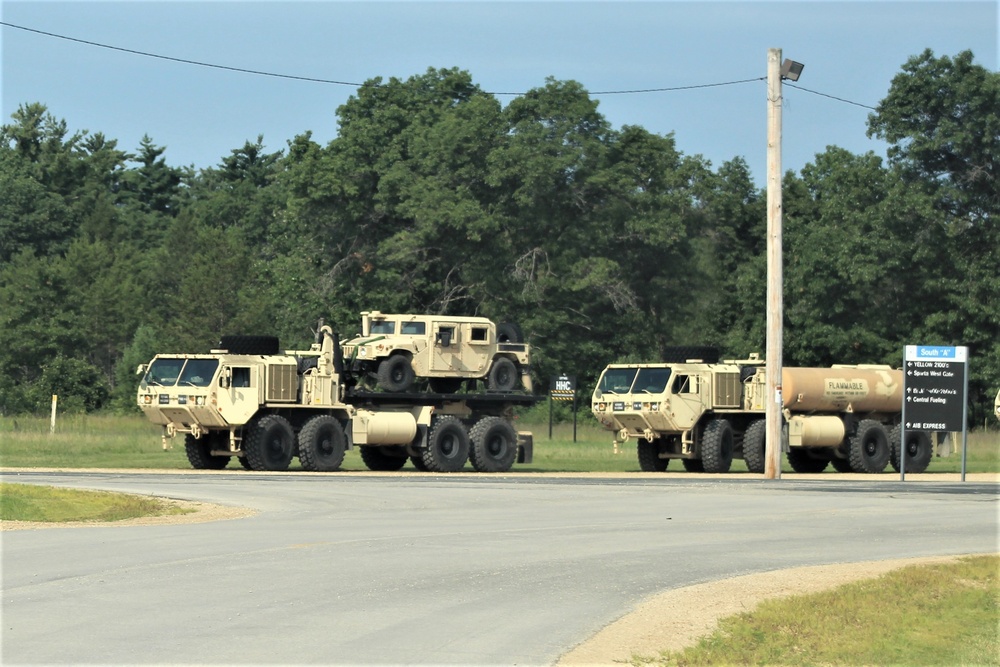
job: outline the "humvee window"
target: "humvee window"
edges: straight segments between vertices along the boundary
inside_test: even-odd
[[[153,361],[143,381],[153,385],[168,386],[173,386],[177,381],[184,363],[184,359],[165,359],[161,358]]]
[[[382,320],[380,320],[371,322],[370,334],[393,334],[395,330],[395,322]]]
[[[401,334],[406,335],[414,335],[423,336],[426,332],[426,327],[424,322],[404,322],[401,326]]]
[[[190,386],[203,387],[208,386],[218,366],[218,360],[214,359],[191,359],[186,363],[178,383],[183,386]]]
[[[654,394],[663,392],[669,379],[671,371],[665,368],[644,368],[639,370],[634,383],[633,389],[633,393],[645,392]]]
[[[619,369],[608,369],[601,378],[598,388],[605,393],[612,393],[616,394],[627,393],[631,387],[636,374],[636,369],[632,368],[623,368]]]
[[[437,336],[437,340],[438,344],[444,347],[450,346],[454,336],[454,327],[440,327]]]
[[[471,330],[471,342],[486,342],[488,339],[488,329],[484,327],[473,327]]]

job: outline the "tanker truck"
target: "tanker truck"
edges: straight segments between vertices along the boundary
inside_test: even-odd
[[[462,470],[468,460],[479,472],[505,472],[516,462],[532,462],[532,434],[514,430],[513,408],[540,400],[533,395],[513,392],[413,393],[364,391],[344,368],[343,352],[337,335],[321,322],[315,342],[309,350],[280,352],[276,337],[224,336],[218,348],[206,354],[160,354],[137,370],[143,376],[137,392],[138,406],[151,422],[161,425],[164,449],[172,438],[183,435],[187,458],[195,469],[223,469],[235,458],[246,470],[286,470],[295,456],[307,471],[338,471],[347,451],[356,447],[369,470],[400,470],[409,460],[420,471],[451,472]]]
[[[592,399],[592,413],[604,428],[615,433],[614,448],[635,437],[640,468],[647,472],[665,471],[671,459],[679,459],[687,471],[727,473],[734,458],[742,458],[751,472],[764,473],[766,380],[765,363],[757,354],[747,359],[706,362],[698,358],[671,363],[609,365],[599,377]],[[898,470],[903,381],[902,372],[882,365],[840,365],[829,368],[783,368],[782,377],[783,450],[796,473],[819,473],[829,465],[842,472],[879,473],[892,461]],[[906,471],[925,471],[932,452],[929,438],[922,432],[906,432]]]

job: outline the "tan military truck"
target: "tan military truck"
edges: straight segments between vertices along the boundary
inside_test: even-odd
[[[467,380],[484,381],[488,392],[507,392],[515,390],[519,382],[528,393],[532,388],[530,373],[530,348],[515,325],[495,324],[487,318],[400,314],[385,314],[378,311],[362,312],[362,329],[361,334],[343,345],[347,370],[363,384],[374,381],[376,386],[387,392],[408,392],[414,387],[416,380],[426,380],[431,391],[444,394],[458,392]]]
[[[320,325],[316,341],[309,350],[279,352],[277,339],[262,337],[226,337],[208,354],[159,354],[138,369],[143,375],[137,391],[138,406],[150,421],[163,426],[163,442],[182,434],[189,463],[197,469],[224,469],[234,457],[246,468],[254,470],[286,470],[296,455],[305,471],[338,471],[347,451],[356,447],[369,470],[399,470],[409,461],[421,471],[450,472],[462,470],[468,460],[478,472],[504,472],[516,462],[531,463],[533,441],[530,433],[517,432],[513,425],[513,408],[539,400],[524,393],[483,393],[455,395],[424,393],[401,395],[359,390],[344,383],[344,362],[338,338],[329,327]]]
[[[995,399],[994,408],[994,413],[998,420],[1000,420],[1000,392],[999,390]]]
[[[700,360],[652,364],[611,364],[600,376],[592,398],[592,413],[605,428],[615,433],[615,447],[635,437],[640,467],[643,471],[665,471],[671,459],[680,459],[686,470],[720,473],[728,471],[734,458],[742,458],[751,472],[764,472],[766,378],[764,361],[754,354],[748,359],[706,363]],[[840,472],[880,473],[891,460],[898,461],[901,436],[899,425],[902,407],[902,372],[887,366],[847,365],[828,368],[786,368],[782,370],[783,450],[795,472],[818,473],[831,464]],[[917,473],[926,469],[932,453],[930,440],[924,432],[908,432],[906,470]]]

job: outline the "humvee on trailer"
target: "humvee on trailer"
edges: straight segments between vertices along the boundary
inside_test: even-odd
[[[404,314],[385,314],[379,311],[366,311],[362,314],[362,331],[358,336],[344,343],[343,348],[346,369],[362,383],[374,380],[381,389],[390,392],[405,392],[410,390],[418,379],[427,379],[431,392],[447,394],[457,392],[465,381],[484,381],[489,392],[509,392],[517,388],[518,378],[526,391],[531,392],[530,363],[530,346],[524,342],[520,330],[512,324],[496,324],[486,318]]]

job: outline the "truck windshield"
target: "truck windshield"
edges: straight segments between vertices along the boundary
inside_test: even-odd
[[[613,368],[605,371],[600,380],[598,388],[602,393],[611,393],[616,394],[627,393],[631,387],[637,371],[635,368]]]
[[[393,334],[395,330],[395,322],[383,320],[376,320],[371,323],[370,333],[373,335],[376,334]]]
[[[661,393],[665,390],[672,371],[668,368],[643,368],[639,370],[634,383],[632,393],[637,393],[644,392],[656,394]]]
[[[177,385],[203,387],[208,386],[212,379],[218,366],[218,359],[183,359],[159,358],[152,363],[143,381],[149,385],[170,386]]]

